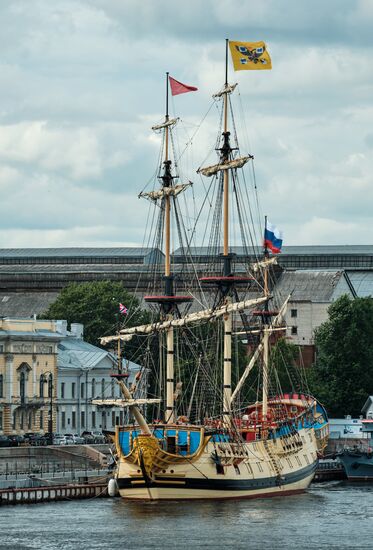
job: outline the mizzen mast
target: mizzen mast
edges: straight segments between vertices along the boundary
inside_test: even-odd
[[[270,332],[269,328],[270,318],[269,314],[268,301],[266,301],[264,307],[264,313],[263,317],[264,325],[263,330],[264,332],[263,337],[262,380],[262,419],[264,425],[267,421],[268,409],[268,387],[269,353],[269,340]],[[268,265],[264,265],[264,296],[269,297],[268,282]],[[268,260],[269,256],[266,241],[264,241],[264,261]],[[265,230],[267,225],[267,216],[265,216]]]

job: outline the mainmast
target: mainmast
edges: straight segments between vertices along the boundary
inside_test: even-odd
[[[229,104],[229,96],[234,90],[237,84],[229,85],[228,80],[228,50],[229,42],[227,38],[226,43],[225,68],[225,83],[222,91],[214,95],[215,98],[223,98],[223,121],[222,144],[220,148],[219,164],[201,168],[197,172],[207,177],[221,175],[219,182],[222,186],[223,247],[223,267],[221,276],[200,278],[202,284],[216,285],[219,291],[220,301],[227,306],[229,312],[224,317],[224,355],[223,378],[223,423],[226,428],[230,427],[232,423],[231,413],[232,379],[232,313],[229,306],[232,302],[232,297],[236,295],[236,287],[242,284],[247,285],[252,278],[236,276],[233,272],[232,263],[234,255],[230,252],[229,225],[230,205],[229,201],[231,189],[230,174],[232,170],[243,167],[252,156],[239,157],[232,154],[238,147],[231,147],[230,138],[230,132],[228,126]]]
[[[223,422],[226,427],[230,426],[231,421],[232,369],[232,313],[228,313],[224,318],[224,356],[223,379]],[[223,269],[223,276],[228,278],[231,274],[231,257],[229,253],[229,170],[223,171],[223,256],[224,260]],[[228,40],[226,40],[225,78],[224,96],[224,112],[223,145],[221,151],[221,163],[228,163],[231,152],[230,139],[230,133],[228,130]],[[231,297],[227,293],[226,298],[227,305],[232,301]]]

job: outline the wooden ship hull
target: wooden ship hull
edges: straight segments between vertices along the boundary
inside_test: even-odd
[[[213,426],[199,426],[176,424],[157,424],[149,426],[153,435],[144,435],[132,426],[117,427],[115,439],[117,454],[117,465],[115,475],[117,489],[122,498],[132,500],[178,500],[201,499],[227,499],[269,497],[298,493],[307,489],[313,478],[318,462],[318,456],[325,446],[328,434],[328,427],[324,416],[320,417],[319,406],[314,405],[307,413],[296,419],[291,428],[274,424],[266,427],[266,439],[257,439],[264,427],[247,421],[238,422],[240,435],[239,439],[221,431],[214,433]],[[316,410],[317,422],[314,415]]]

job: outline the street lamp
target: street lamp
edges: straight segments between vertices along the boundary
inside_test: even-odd
[[[44,375],[49,375],[48,380],[44,379],[44,383],[48,383],[48,396],[50,399],[49,405],[48,422],[48,433],[52,435],[53,429],[53,374],[51,371],[47,371],[42,374]]]

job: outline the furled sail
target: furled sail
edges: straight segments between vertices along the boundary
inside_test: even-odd
[[[230,85],[231,84],[226,84],[221,91],[220,91],[216,93],[211,97],[215,98],[218,98],[223,96],[228,93],[233,93],[233,92],[238,84],[237,83]]]
[[[95,405],[126,407],[131,407],[146,404],[158,403],[162,400],[158,399],[126,399],[114,398],[112,399],[96,399],[92,400],[92,404]]]
[[[175,319],[124,329],[120,331],[120,335],[103,337],[100,340],[101,344],[104,345],[114,340],[123,339],[122,336],[131,336],[141,334],[147,334],[167,329],[171,327],[181,327],[197,321],[214,319],[236,311],[241,311],[261,304],[267,301],[270,297],[261,297],[259,298],[246,300],[238,302],[230,303],[219,308],[215,309],[208,309],[187,315],[180,319]]]
[[[222,171],[230,169],[240,168],[244,166],[248,161],[254,157],[251,155],[246,155],[248,156],[240,157],[236,158],[236,159],[202,168],[198,168],[197,172],[207,177],[214,175],[219,171]]]
[[[152,200],[162,199],[167,196],[176,196],[182,192],[187,188],[193,184],[190,182],[186,184],[181,184],[170,187],[164,187],[158,190],[153,191],[149,192],[142,192],[139,194],[139,198],[141,197],[148,198]]]
[[[152,129],[153,131],[157,131],[167,127],[173,126],[177,123],[179,119],[178,118],[174,118],[166,121],[160,124],[153,126]]]

